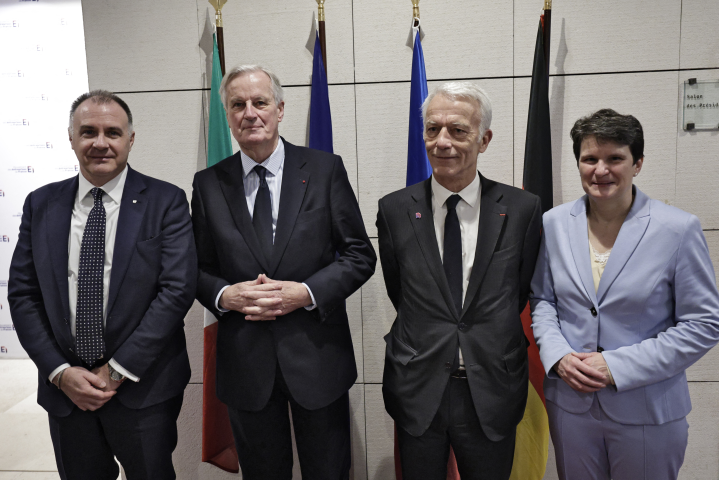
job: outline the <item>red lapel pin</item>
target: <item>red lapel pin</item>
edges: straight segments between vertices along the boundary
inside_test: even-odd
[[[418,212],[417,211],[415,215],[416,219],[421,219],[421,213]]]

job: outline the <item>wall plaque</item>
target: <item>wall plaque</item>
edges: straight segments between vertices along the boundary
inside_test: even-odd
[[[684,81],[683,108],[683,128],[688,131],[693,130],[719,130],[719,80],[715,81],[698,81],[695,77]]]

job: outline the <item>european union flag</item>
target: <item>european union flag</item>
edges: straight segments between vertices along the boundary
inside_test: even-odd
[[[416,27],[413,53],[411,83],[409,123],[408,150],[406,184],[408,186],[421,182],[430,177],[432,170],[428,160],[423,137],[423,123],[421,113],[421,106],[428,95],[427,81],[419,28]]]
[[[320,150],[333,153],[333,148],[332,125],[328,91],[328,83],[323,62],[319,36],[317,32],[314,50],[312,84],[311,91],[309,137],[309,148]]]

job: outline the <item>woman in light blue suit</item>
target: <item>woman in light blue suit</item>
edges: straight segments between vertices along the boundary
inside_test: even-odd
[[[632,184],[643,165],[643,130],[636,118],[605,109],[578,120],[570,132],[585,197],[555,208],[544,214],[544,232],[530,296],[534,333],[547,376],[543,385],[559,475],[562,480],[611,479],[616,480],[675,479],[682,464],[688,437],[688,424],[685,417],[692,410],[685,371],[719,341],[719,299],[714,272],[699,220],[693,215],[648,197]]]

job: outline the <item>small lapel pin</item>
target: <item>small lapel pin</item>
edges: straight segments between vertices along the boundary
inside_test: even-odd
[[[133,203],[136,204],[137,202],[137,200],[133,200]]]
[[[506,214],[505,213],[501,213],[498,215],[502,216],[506,216]]]
[[[421,219],[421,213],[418,212],[417,211],[415,215],[416,219]]]
[[[302,180],[302,183],[304,184],[307,182],[304,180]]]

